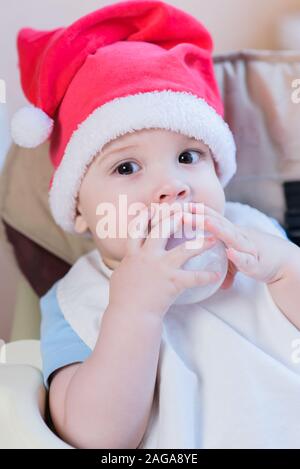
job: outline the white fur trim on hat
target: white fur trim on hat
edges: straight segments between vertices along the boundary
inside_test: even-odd
[[[21,107],[13,116],[11,122],[11,135],[14,142],[20,146],[28,148],[32,148],[36,147],[45,141],[51,134],[53,126],[53,119],[51,118],[41,109],[32,105]]]
[[[131,131],[154,128],[159,128],[177,132],[201,140],[210,147],[220,172],[219,176],[221,184],[224,188],[236,171],[236,161],[235,157],[236,149],[233,136],[227,124],[217,112],[202,99],[188,92],[177,92],[170,90],[140,93],[115,99],[94,110],[77,128],[73,133],[67,145],[61,162],[54,175],[49,195],[49,204],[55,220],[64,230],[74,233],[74,220],[76,212],[76,201],[81,182],[91,161],[106,143]]]

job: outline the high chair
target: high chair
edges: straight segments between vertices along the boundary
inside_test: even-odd
[[[79,257],[94,248],[93,240],[63,232],[54,222],[48,207],[47,192],[52,169],[48,156],[48,142],[30,151],[11,144],[1,176],[0,208],[2,225],[0,229],[1,240],[12,253],[20,272],[15,312],[10,342],[0,347],[0,448],[73,448],[56,435],[49,414],[46,389],[43,384],[39,337],[39,300],[59,278],[65,275]],[[300,52],[243,50],[214,57],[216,75],[225,106],[225,118],[234,134],[237,146],[237,173],[225,189],[226,200],[237,201],[253,206],[270,216],[272,220],[286,230],[288,238],[300,246],[300,149],[299,126],[300,104],[291,99],[296,78],[300,78]]]

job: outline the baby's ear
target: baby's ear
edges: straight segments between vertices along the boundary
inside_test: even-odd
[[[87,231],[88,231],[88,226],[86,222],[84,217],[81,212],[81,208],[79,204],[78,205],[76,209],[76,214],[74,224],[74,228],[76,232],[76,233],[81,234]]]

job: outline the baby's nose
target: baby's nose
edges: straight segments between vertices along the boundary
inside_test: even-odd
[[[171,203],[176,201],[179,199],[184,199],[189,196],[190,189],[188,185],[179,181],[173,181],[175,182],[163,184],[157,191],[154,197],[154,202],[159,203]]]

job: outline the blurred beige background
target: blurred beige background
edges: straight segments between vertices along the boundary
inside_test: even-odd
[[[287,28],[284,20],[291,15],[300,14],[300,0],[187,0],[183,1],[175,0],[169,0],[168,3],[183,9],[201,20],[211,32],[214,39],[215,53],[231,51],[248,48],[257,49],[266,49],[293,48],[289,41],[288,35],[293,33],[295,38],[299,38],[297,24],[294,32],[289,24]],[[17,0],[1,1],[0,6],[0,79],[4,79],[6,83],[6,104],[0,104],[0,170],[8,146],[10,142],[7,123],[15,110],[26,103],[20,86],[17,66],[16,37],[17,31],[22,27],[31,27],[39,29],[51,29],[69,24],[81,16],[108,4],[116,3],[116,1],[86,0]],[[0,339],[9,340],[11,327],[11,321],[15,305],[18,280],[18,273],[11,250],[6,244],[0,244]],[[300,49],[300,41],[295,39],[295,48]],[[285,28],[281,26],[284,22]]]

